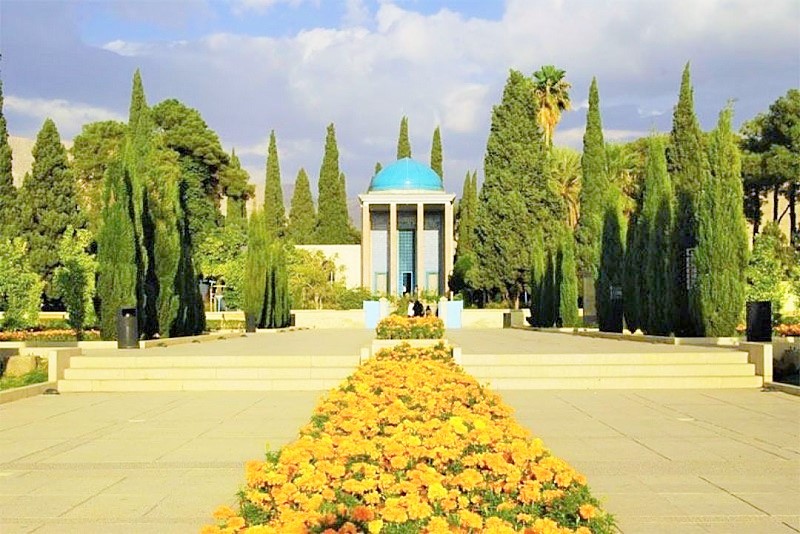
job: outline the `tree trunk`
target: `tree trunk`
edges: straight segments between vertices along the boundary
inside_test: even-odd
[[[780,184],[776,184],[773,193],[773,221],[779,221],[779,210],[780,188]]]
[[[797,199],[797,182],[792,180],[787,193],[787,199],[789,203],[788,209],[789,209],[790,237],[790,241],[793,245],[797,245],[798,233],[800,233],[800,228],[798,228],[797,223],[796,203]]]

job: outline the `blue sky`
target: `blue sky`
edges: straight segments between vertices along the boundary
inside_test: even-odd
[[[601,2],[590,0],[382,0],[185,0],[47,1],[1,0],[0,5],[0,50],[6,114],[11,135],[33,138],[46,117],[52,117],[67,140],[89,121],[126,118],[132,73],[140,67],[150,104],[174,97],[199,110],[228,150],[235,146],[254,183],[263,183],[267,137],[273,128],[277,134],[283,181],[291,184],[302,165],[314,183],[319,170],[326,125],[334,121],[350,195],[364,191],[376,162],[393,160],[400,118],[408,115],[414,157],[427,163],[433,128],[442,126],[446,188],[459,192],[466,170],[481,170],[492,106],[498,102],[510,67],[528,74],[548,63],[566,69],[575,109],[565,114],[556,134],[556,144],[580,147],[585,119],[585,101],[592,76],[598,79],[606,140],[626,141],[655,130],[668,131],[684,63],[691,61],[697,113],[704,129],[712,128],[720,109],[733,99],[737,123],[751,118],[792,87],[800,87],[800,3],[793,0],[754,2],[747,0],[624,0]]]

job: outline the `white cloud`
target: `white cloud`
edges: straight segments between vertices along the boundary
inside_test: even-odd
[[[488,115],[489,104],[487,100],[489,87],[479,84],[466,84],[449,92],[443,99],[443,126],[455,132],[462,133],[470,133],[475,131],[480,124],[480,119]]]
[[[81,129],[82,125],[91,122],[107,120],[115,120],[122,121],[126,120],[122,115],[110,110],[76,102],[71,102],[61,99],[51,99],[25,98],[12,95],[7,95],[4,102],[6,109],[11,112],[37,119],[42,122],[47,118],[53,119],[62,137],[66,139],[74,137]]]
[[[345,14],[343,18],[343,22],[345,26],[363,26],[370,20],[370,12],[368,8],[365,4],[364,0],[345,0]]]
[[[242,14],[248,11],[253,11],[263,13],[271,9],[280,4],[287,4],[293,7],[296,7],[308,0],[234,0],[233,5],[233,11],[237,14]]]

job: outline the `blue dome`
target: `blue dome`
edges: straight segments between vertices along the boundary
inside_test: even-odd
[[[370,192],[409,190],[444,191],[442,180],[430,167],[408,158],[403,158],[383,169],[373,177],[369,188]]]

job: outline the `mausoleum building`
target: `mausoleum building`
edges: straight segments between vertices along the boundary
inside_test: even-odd
[[[454,252],[454,223],[453,206],[456,195],[445,192],[441,177],[428,166],[408,158],[403,158],[379,171],[372,179],[367,193],[359,195],[362,216],[361,275],[362,286],[376,292],[398,295],[420,291],[431,291],[446,295],[448,275],[452,272]]]

